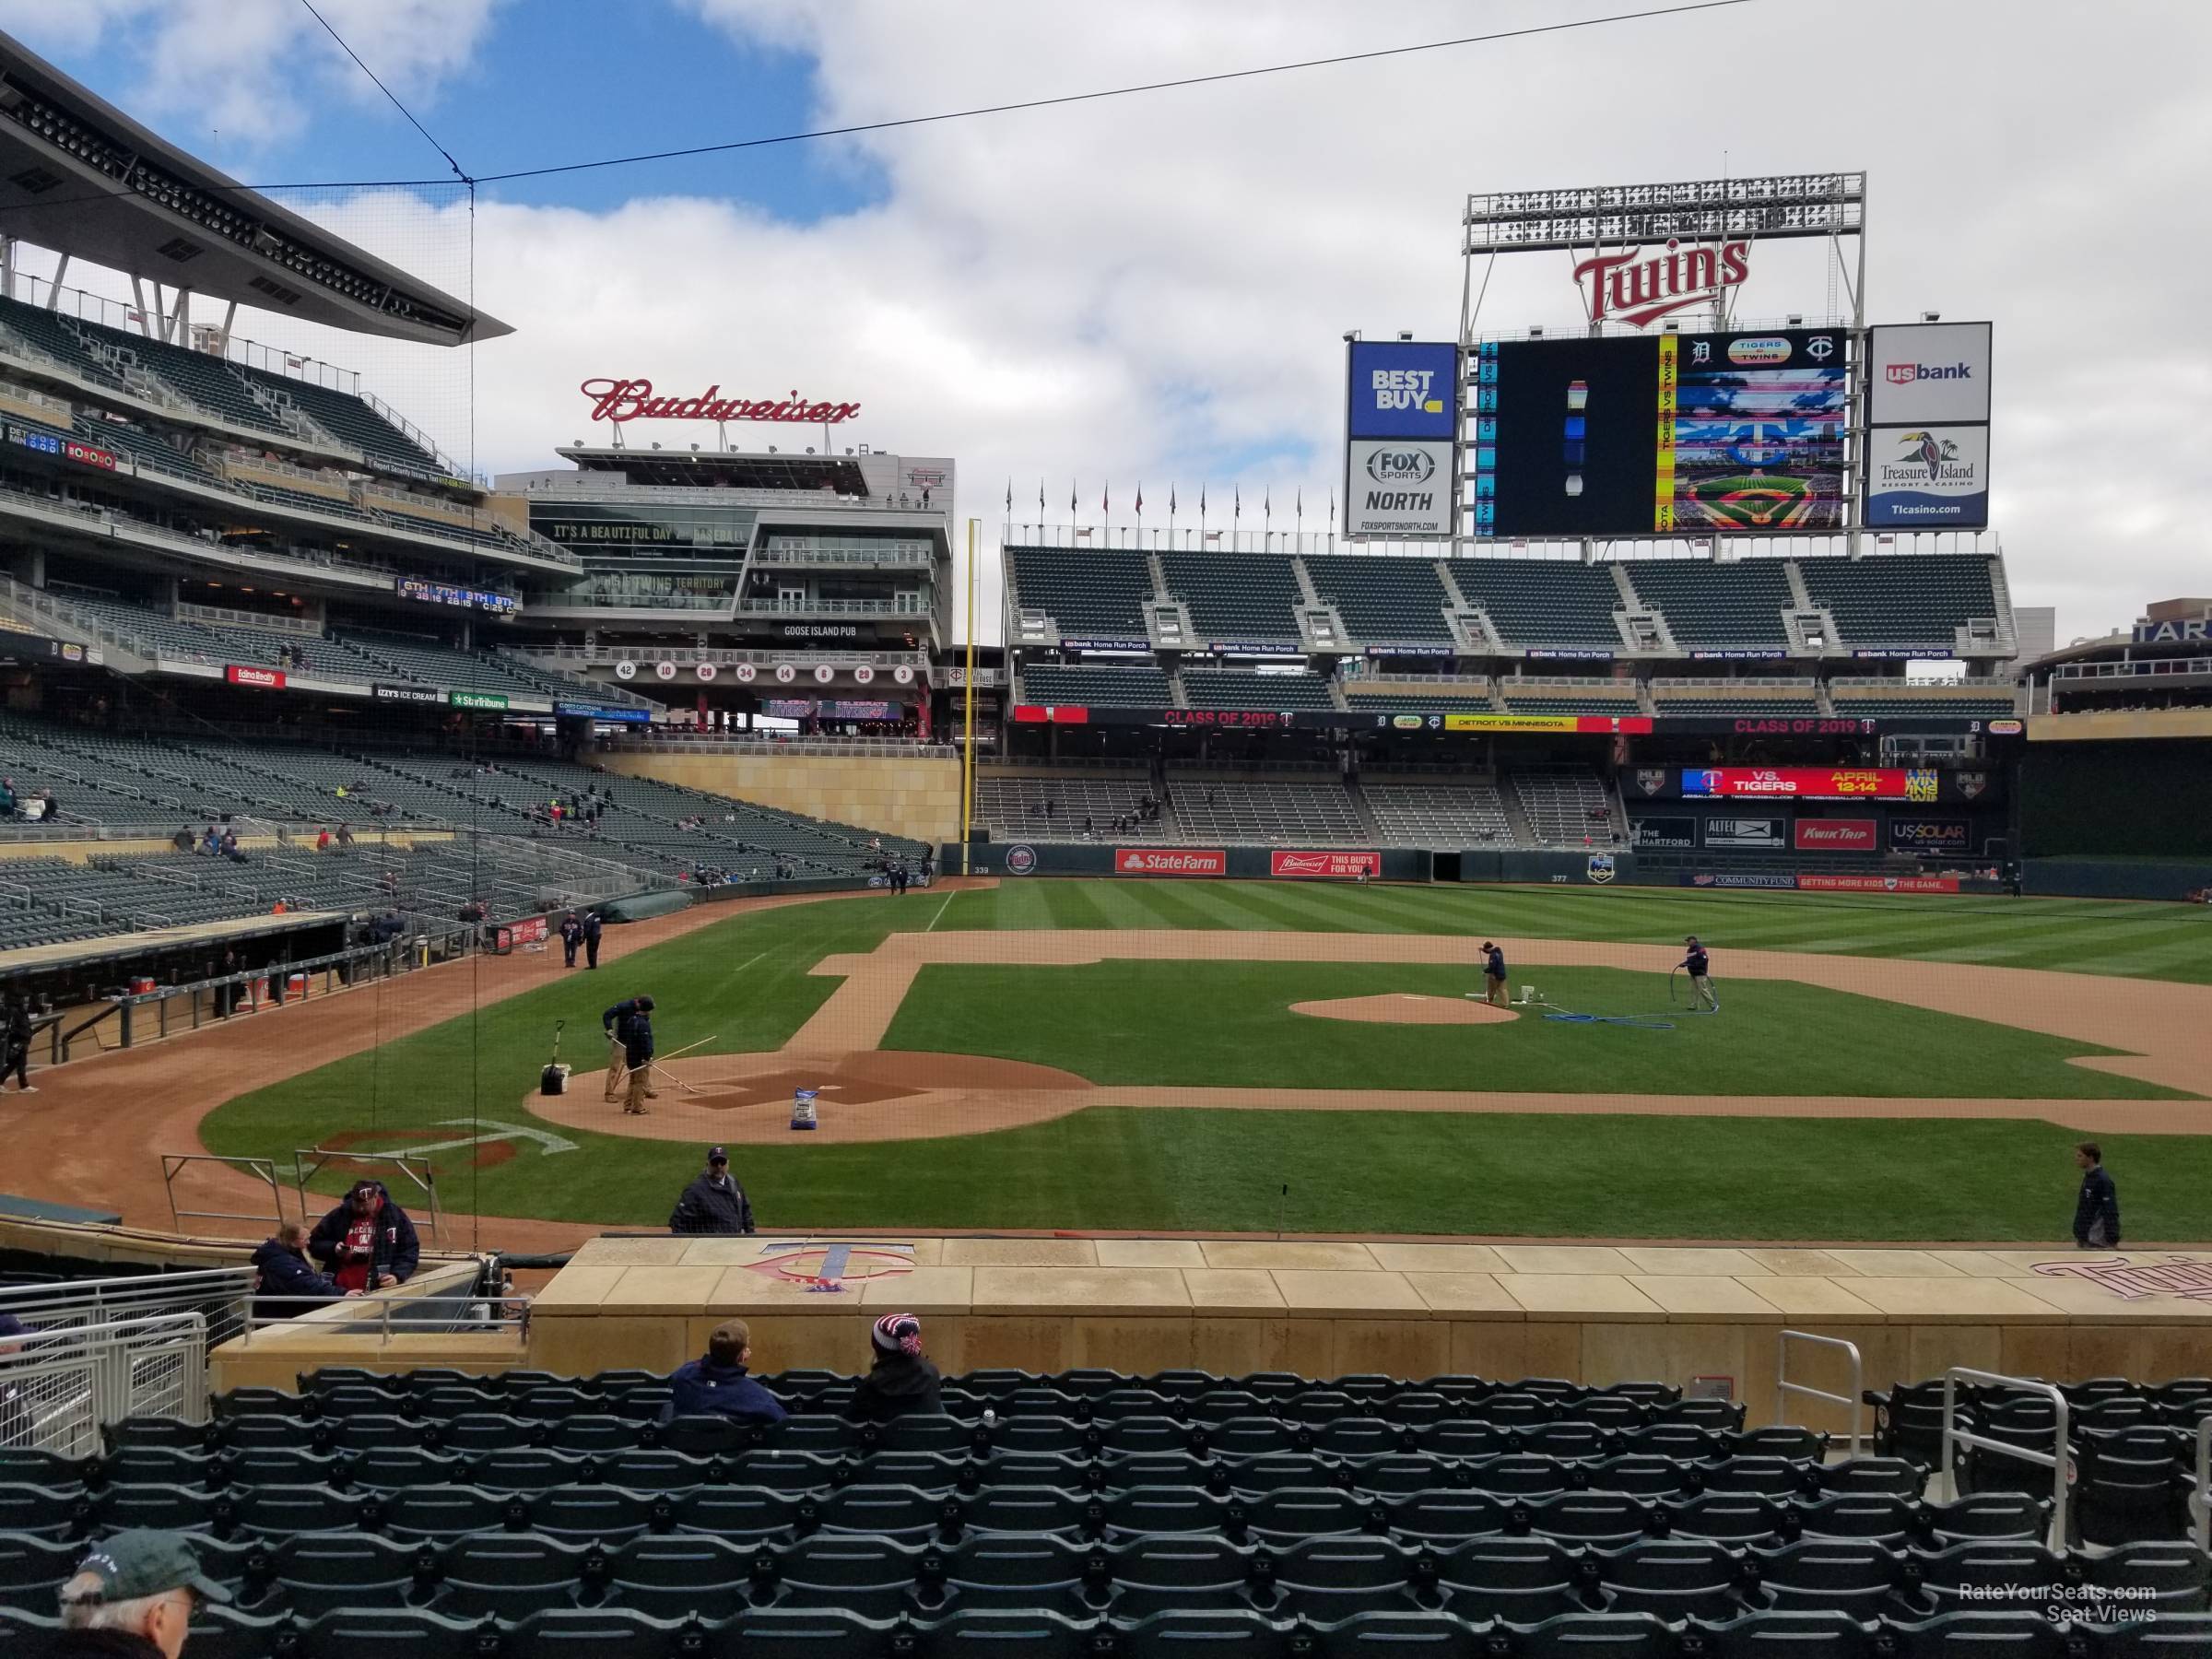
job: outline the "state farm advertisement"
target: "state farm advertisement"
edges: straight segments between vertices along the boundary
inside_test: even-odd
[[[1899,800],[1933,803],[1937,797],[1938,775],[1934,769],[1782,767],[1684,769],[1679,787],[1684,797],[1848,799]]]
[[[1226,853],[1218,850],[1173,849],[1117,849],[1114,854],[1114,873],[1124,876],[1218,877],[1226,875]]]
[[[1794,846],[1797,851],[1837,852],[1873,851],[1877,847],[1877,821],[1868,818],[1800,818],[1794,826]]]
[[[1372,877],[1380,874],[1379,854],[1370,852],[1316,851],[1277,851],[1270,853],[1270,874],[1275,877],[1317,879],[1357,879],[1363,875]]]
[[[1799,890],[1817,891],[1879,893],[1954,894],[1959,892],[1959,882],[1957,877],[1932,877],[1820,874],[1800,873],[1795,883]]]

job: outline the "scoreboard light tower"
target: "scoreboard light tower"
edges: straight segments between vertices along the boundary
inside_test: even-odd
[[[1610,329],[1650,330],[1691,312],[1708,311],[1715,332],[1725,329],[1734,291],[1745,280],[1758,243],[1781,240],[1828,238],[1851,305],[1852,411],[1845,460],[1853,480],[1846,531],[1852,554],[1858,554],[1865,486],[1865,172],[1841,171],[1470,194],[1463,216],[1463,288],[1460,333],[1462,371],[1473,382],[1482,288],[1476,282],[1476,262],[1505,253],[1563,252],[1575,255],[1574,272],[1592,336]],[[1471,509],[1464,499],[1472,473],[1458,479],[1463,510],[1454,554],[1471,536]],[[1468,420],[1477,418],[1476,397],[1463,400]],[[1854,259],[1845,263],[1843,239],[1855,241]],[[1474,451],[1474,434],[1463,433],[1463,454]]]

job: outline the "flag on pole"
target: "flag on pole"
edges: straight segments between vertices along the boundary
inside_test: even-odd
[[[1141,478],[1136,488],[1135,507],[1135,516],[1141,521],[1143,511],[1143,498]]]
[[[1264,490],[1264,524],[1271,532],[1271,488]]]
[[[1041,526],[1047,512],[1045,483],[1041,475],[1039,500],[1040,523]]]
[[[1232,485],[1232,524],[1241,522],[1241,482]]]
[[[1295,504],[1296,524],[1302,534],[1302,486],[1299,486],[1297,490]]]
[[[1111,517],[1110,500],[1111,486],[1109,481],[1102,487],[1101,508],[1102,517]]]
[[[1335,506],[1332,486],[1329,491],[1328,503],[1328,517],[1330,532],[1334,533],[1335,523]]]
[[[1171,489],[1170,516],[1171,522],[1177,511],[1176,486],[1171,481]]]
[[[1009,520],[1012,509],[1011,488],[1011,480],[1009,476],[1009,481],[1006,488],[1006,511]]]
[[[1076,481],[1071,477],[1071,488],[1070,509],[1071,522],[1077,517],[1078,511],[1078,504],[1077,487]]]

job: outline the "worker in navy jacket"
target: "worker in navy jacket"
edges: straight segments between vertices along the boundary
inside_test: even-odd
[[[293,1318],[359,1292],[342,1289],[333,1277],[317,1271],[307,1258],[307,1229],[298,1221],[282,1222],[276,1233],[256,1248],[251,1259],[258,1273],[256,1315],[265,1319]]]
[[[742,1423],[773,1426],[783,1422],[789,1415],[774,1396],[747,1374],[747,1363],[750,1357],[749,1327],[743,1320],[731,1320],[716,1327],[710,1336],[708,1355],[680,1366],[670,1377],[671,1401],[665,1416],[720,1415]]]
[[[2101,1150],[2098,1143],[2086,1141],[2076,1147],[2076,1163],[2084,1172],[2078,1194],[2073,1231],[2079,1249],[2117,1249],[2121,1243],[2121,1222],[2115,1182],[2101,1164]]]

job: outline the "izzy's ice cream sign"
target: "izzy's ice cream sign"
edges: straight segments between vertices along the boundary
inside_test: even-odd
[[[1575,264],[1572,276],[1583,291],[1586,313],[1593,324],[1615,319],[1641,328],[1667,314],[1715,303],[1727,288],[1741,285],[1747,277],[1749,242],[1740,239],[1717,245],[1683,248],[1677,240],[1669,240],[1661,253],[1639,249],[1597,254]]]
[[[839,423],[855,417],[862,406],[857,403],[807,400],[794,389],[787,396],[753,399],[722,396],[718,382],[696,396],[658,396],[650,378],[599,378],[583,382],[579,389],[591,402],[591,419],[622,423],[640,418],[721,422],[747,421],[818,425]]]

